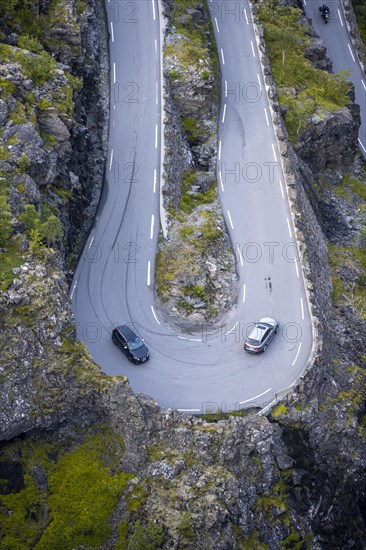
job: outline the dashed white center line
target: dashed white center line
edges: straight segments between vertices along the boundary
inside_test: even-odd
[[[226,110],[226,102],[224,105],[222,120],[222,122],[223,124],[225,120]]]
[[[154,309],[154,308],[151,304],[151,309],[154,317],[156,321],[159,325],[161,324],[156,315]]]
[[[283,200],[284,198],[284,193],[283,189],[282,182],[280,179],[279,181],[281,192]]]
[[[304,311],[303,300],[304,299],[300,298],[301,306],[302,320],[304,320]]]
[[[72,300],[73,294],[77,285],[77,281],[78,283],[77,279],[74,283],[70,296],[70,300],[71,298]]]
[[[264,110],[266,121],[268,127],[269,125],[269,121],[268,117],[267,110],[265,107]]]
[[[234,229],[233,223],[232,222],[231,215],[229,210],[227,210],[227,213],[232,230],[233,229]]]
[[[221,54],[222,60],[222,64],[225,65],[225,62],[223,50],[221,47]]]
[[[239,322],[238,320],[233,327],[233,328],[226,332],[225,335],[227,335],[234,331]]]
[[[155,128],[155,148],[157,148],[158,144],[158,126],[156,123]]]
[[[157,171],[158,170],[154,169],[154,180],[153,189],[153,193],[156,193],[156,189],[157,177]]]
[[[341,10],[337,9],[340,22],[340,23],[343,28],[343,25],[344,27],[343,22],[340,11]]]
[[[150,286],[151,282],[150,277],[151,263],[149,259],[148,263],[147,276],[147,286]]]
[[[223,193],[224,191],[224,186],[223,184],[221,170],[219,173],[220,184],[222,191]]]
[[[272,389],[271,387],[263,392],[249,399],[239,402],[239,404],[243,404],[256,399],[271,391]]]
[[[219,144],[218,158],[220,161],[221,157],[221,141],[220,139]]]
[[[244,283],[243,288],[243,296],[242,301],[243,305],[245,303],[246,295],[246,286]]]
[[[272,149],[274,157],[275,162],[277,162],[277,158],[275,150],[274,144],[272,144]]]
[[[218,34],[220,31],[219,30],[218,21],[217,23],[217,19],[215,16],[215,21],[216,27]]]
[[[249,21],[246,9],[244,9],[245,20],[246,20],[247,25],[249,25]]]
[[[257,72],[257,77],[259,85],[259,89],[262,90],[261,79],[260,80],[260,76]]]
[[[296,362],[298,358],[301,348],[302,345],[300,341],[299,346],[297,353],[293,362],[292,361],[292,365],[293,367]]]
[[[153,12],[153,18],[154,22],[156,18],[155,9],[155,4],[154,0],[151,0]]]
[[[289,219],[287,217],[287,222],[290,239],[292,236],[291,227]]]
[[[348,46],[353,62],[355,62],[355,58],[352,51],[350,44],[348,42]]]
[[[297,276],[298,278],[299,276],[299,271],[297,263],[297,259],[295,256],[294,262],[296,270]]]
[[[92,244],[94,240],[94,235],[91,239],[90,244],[89,242],[88,251],[92,245]]]
[[[255,52],[254,46],[252,41],[251,40],[251,45],[253,57],[256,57]]]
[[[111,152],[110,163],[109,170],[111,170],[113,161],[113,156],[114,152],[112,148]]]
[[[362,148],[364,152],[366,152],[366,148],[365,147],[361,141],[359,137],[358,140],[358,141]]]
[[[152,213],[151,220],[151,224],[150,235],[150,239],[153,239],[154,229],[154,216]]]
[[[113,75],[114,85],[116,82],[116,66],[114,61],[113,66]]]
[[[366,86],[364,81],[361,79],[361,83],[362,83],[364,89],[366,90]]]
[[[237,252],[238,252],[241,265],[242,267],[243,265],[243,259],[241,251],[239,246],[237,246]]]
[[[114,44],[114,33],[113,24],[112,20],[110,24],[111,28],[111,39]]]

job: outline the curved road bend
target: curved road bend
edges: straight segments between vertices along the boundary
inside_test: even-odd
[[[232,2],[240,7],[238,19],[214,14],[214,2],[210,7],[215,26],[224,90],[219,132],[219,188],[227,224],[237,255],[240,289],[237,305],[219,325],[198,327],[195,333],[177,333],[175,328],[163,322],[154,298],[154,262],[159,225],[159,194],[161,109],[160,98],[160,30],[157,0],[126,1],[106,2],[110,28],[111,106],[108,164],[103,192],[96,219],[75,274],[70,292],[74,305],[79,337],[85,342],[91,354],[108,375],[128,375],[133,391],[151,395],[161,406],[196,413],[217,409],[232,410],[251,405],[262,406],[270,402],[278,391],[292,384],[302,371],[311,353],[312,343],[311,325],[301,272],[296,258],[293,227],[266,97],[263,91],[260,69],[252,25],[246,22],[244,2]],[[151,351],[150,361],[141,366],[132,366],[111,341],[111,327],[121,323],[132,323],[145,340]],[[243,338],[251,323],[263,316],[273,316],[280,322],[281,330],[265,354],[253,356],[243,352]]]
[[[332,60],[334,73],[344,70],[350,71],[349,80],[355,85],[355,102],[360,105],[361,123],[359,131],[359,142],[360,148],[364,156],[366,156],[366,77],[358,61],[357,55],[353,47],[347,28],[347,24],[340,0],[325,0],[330,9],[330,16],[327,25],[322,19],[319,11],[319,7],[323,2],[311,0],[303,0],[304,7],[307,17],[311,19],[314,28],[318,35],[322,38],[327,49],[327,55]]]

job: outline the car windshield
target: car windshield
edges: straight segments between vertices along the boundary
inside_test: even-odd
[[[252,346],[260,346],[260,342],[259,340],[251,339],[253,338],[248,338],[247,343]]]
[[[138,337],[136,336],[133,340],[129,340],[128,342],[128,346],[130,350],[135,350],[142,347],[143,345],[143,344],[142,340]]]

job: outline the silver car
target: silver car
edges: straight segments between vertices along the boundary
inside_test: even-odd
[[[256,323],[254,327],[247,338],[244,343],[244,350],[249,352],[256,353],[264,352],[269,344],[272,340],[277,332],[279,324],[275,319],[265,317]]]

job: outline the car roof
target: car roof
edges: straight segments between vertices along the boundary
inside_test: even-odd
[[[267,317],[261,319],[260,320],[258,323],[259,324],[264,323],[272,326],[276,326],[277,322],[275,319]]]
[[[117,330],[128,340],[136,338],[136,333],[126,325],[121,325],[117,327]]]

